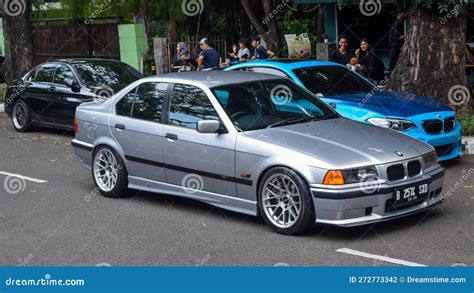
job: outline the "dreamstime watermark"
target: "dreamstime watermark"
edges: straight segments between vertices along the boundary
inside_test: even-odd
[[[280,13],[285,10],[285,7],[291,7],[287,4],[291,1],[288,0],[284,0],[276,6],[275,7],[269,14],[270,15],[265,16],[262,22],[265,25],[267,25],[271,19],[275,18],[274,17]],[[295,8],[290,8],[293,9]]]
[[[18,258],[18,265],[16,266],[20,267],[23,266],[27,266],[33,259],[34,258],[33,254],[30,253],[29,255],[24,258]]]
[[[110,86],[106,85],[102,85],[93,89],[92,91],[94,95],[94,101],[97,102],[102,102],[108,99],[114,95],[115,93],[113,89]]]
[[[3,0],[3,5],[4,13],[9,16],[14,17],[24,14],[26,11],[27,5],[25,0]]]
[[[361,13],[365,16],[370,17],[368,16],[373,16],[380,13],[382,8],[382,4],[380,0],[361,0],[359,4],[359,8]]]
[[[294,11],[302,12],[304,13],[308,13],[313,11],[317,9],[318,9],[319,5],[313,4],[311,8],[306,9],[307,5],[302,6],[305,8],[301,9],[296,8],[288,3],[290,3],[290,0],[283,0],[282,3],[284,5],[288,8]]]
[[[26,90],[26,86],[24,85],[20,85],[20,86],[13,88],[13,92],[7,97],[6,96],[5,103],[6,105],[10,104],[16,99],[19,97],[21,97],[25,90]]]
[[[189,174],[182,178],[181,185],[185,193],[192,194],[203,190],[204,186],[204,182],[202,177],[196,174]]]
[[[85,202],[89,202],[100,192],[99,188],[96,187],[93,191],[88,194],[86,194],[84,198]]]
[[[463,8],[464,4],[463,2],[460,2],[458,3],[442,17],[440,17],[440,24],[444,25],[445,24],[452,18],[456,17],[460,13]]]
[[[190,17],[192,17],[202,13],[204,9],[204,5],[203,0],[182,0],[182,2],[181,7],[184,14]]]
[[[450,103],[455,106],[463,105],[469,101],[471,97],[469,89],[465,86],[461,85],[456,85],[452,87],[451,87],[448,92],[448,98]]]
[[[200,259],[199,260],[197,264],[195,264],[196,267],[203,266],[205,266],[210,261],[211,257],[212,256],[208,253],[206,256]]]
[[[378,83],[378,85],[374,86],[370,92],[361,100],[358,102],[357,106],[351,108],[354,115],[358,108],[363,108],[365,104],[366,104],[372,99],[375,94],[375,93],[384,91],[384,87],[385,87],[389,80],[389,78],[387,75],[385,78]]]
[[[7,176],[4,181],[4,188],[7,193],[12,194],[17,194],[24,191],[26,187],[26,180],[23,179],[19,177],[13,176]]]
[[[90,24],[94,22],[94,18],[95,18],[100,15],[107,10],[110,9],[112,2],[112,0],[103,0],[102,3],[100,3],[90,16],[86,17],[85,22],[85,24]]]
[[[276,105],[283,105],[287,104],[291,102],[293,97],[291,89],[288,86],[284,85],[278,85],[273,87],[270,93],[271,98],[273,103]]]
[[[460,188],[463,186],[464,182],[466,182],[474,173],[474,168],[470,168],[469,170],[462,170],[462,174],[463,173],[457,181],[447,190],[441,194],[442,196],[442,200],[444,201],[446,200],[454,193]]]
[[[364,194],[373,194],[381,190],[381,182],[372,177],[362,178],[360,188]]]

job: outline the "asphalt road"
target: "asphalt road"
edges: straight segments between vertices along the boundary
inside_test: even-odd
[[[96,193],[90,174],[79,166],[69,145],[73,135],[55,131],[38,131],[22,134],[15,132],[5,114],[0,112],[0,265],[155,265],[262,265],[266,266],[279,265],[361,265],[365,266],[404,265],[474,265],[474,172],[469,171],[474,165],[474,157],[467,157],[445,164],[447,170],[445,190],[456,185],[446,202],[430,211],[394,221],[355,228],[314,227],[310,234],[296,237],[274,234],[261,219],[226,211],[195,201],[157,194],[141,193],[134,197],[125,199],[107,199]],[[372,255],[355,255],[337,250],[345,248]],[[8,177],[11,173],[29,177]]]

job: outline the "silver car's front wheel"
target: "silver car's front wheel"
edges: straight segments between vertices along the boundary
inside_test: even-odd
[[[118,154],[110,148],[105,146],[97,149],[94,153],[92,171],[93,178],[96,185],[101,192],[103,194],[108,197],[119,197],[125,195],[127,192],[127,174],[125,170],[123,162]]]
[[[315,219],[312,197],[309,187],[305,180],[298,174],[292,170],[284,167],[277,167],[268,171],[262,178],[259,188],[259,200],[260,210],[266,223],[268,224],[276,231],[283,234],[300,234],[309,228]]]
[[[300,192],[295,182],[286,174],[276,174],[268,178],[264,185],[262,203],[266,215],[274,225],[280,228],[288,228],[294,225],[294,224],[298,219],[301,212],[301,197]]]

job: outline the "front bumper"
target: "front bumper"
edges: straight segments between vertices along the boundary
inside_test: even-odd
[[[406,216],[423,211],[443,202],[441,193],[444,179],[444,170],[440,167],[432,171],[424,174],[415,179],[398,182],[394,184],[385,183],[380,185],[375,193],[369,194],[373,191],[364,190],[360,187],[344,189],[326,189],[319,187],[315,188],[311,188],[316,215],[316,223],[320,224],[347,227],[363,225],[390,220]],[[394,190],[397,189],[407,187],[425,182],[429,184],[429,195],[427,199],[420,202],[416,202],[400,208],[394,208],[391,204],[394,198]]]

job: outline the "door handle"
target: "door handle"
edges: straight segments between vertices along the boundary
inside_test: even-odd
[[[56,91],[56,87],[52,86],[53,87],[49,87],[48,90],[50,92],[55,92]]]
[[[116,128],[120,130],[125,130],[126,129],[125,125],[121,124],[116,124],[115,127]]]
[[[177,140],[178,138],[179,137],[175,134],[167,133],[165,134],[165,138],[172,140]]]

